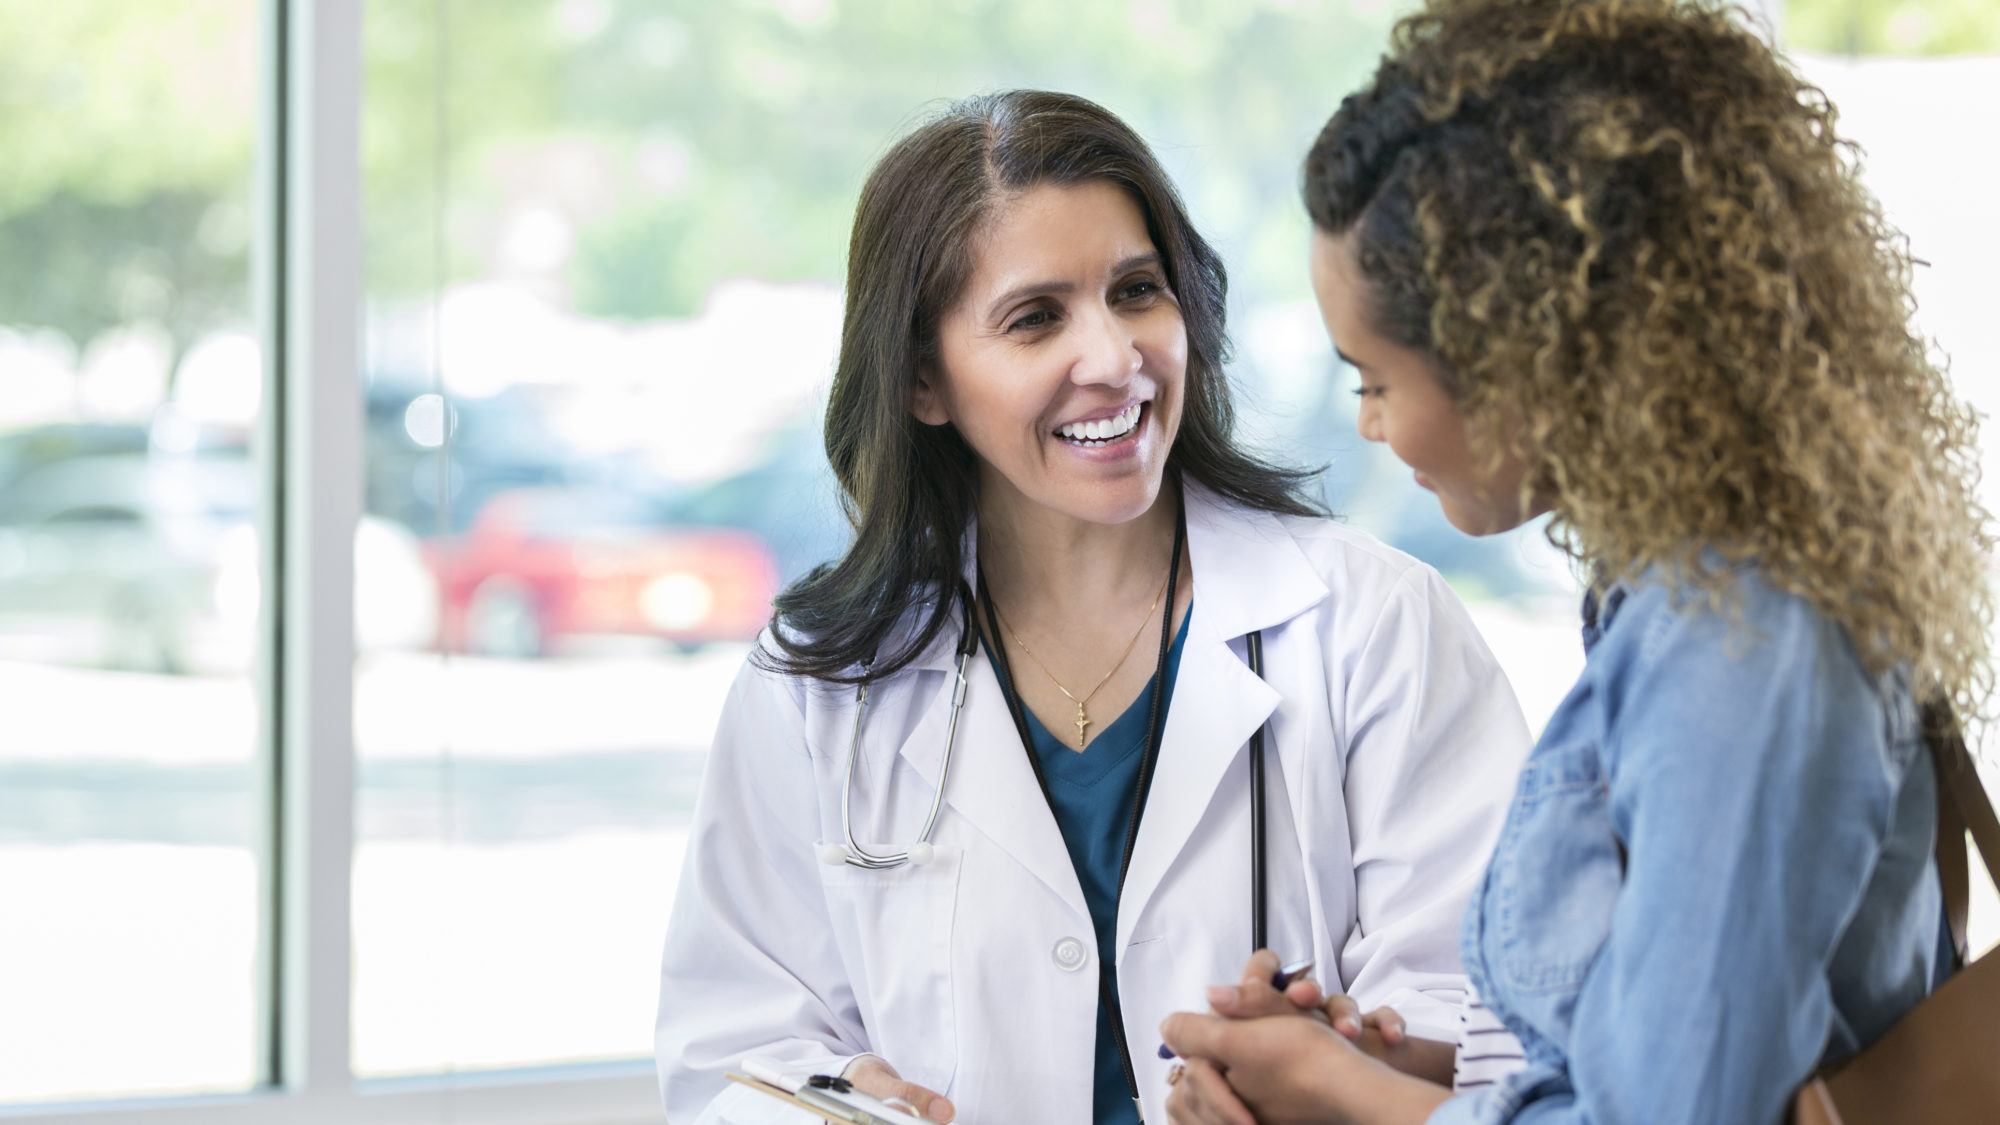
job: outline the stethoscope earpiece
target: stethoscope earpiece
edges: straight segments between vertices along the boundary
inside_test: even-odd
[[[817,851],[820,862],[825,865],[836,867],[845,865],[848,851],[839,844],[827,842],[819,845]]]
[[[913,866],[925,866],[933,859],[934,854],[933,845],[927,842],[919,842],[911,845],[907,850],[908,862]]]

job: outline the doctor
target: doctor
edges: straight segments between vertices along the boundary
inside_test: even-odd
[[[810,1120],[801,1112],[722,1079],[749,1054],[905,1099],[940,1122],[1163,1123],[1167,1072],[1153,1028],[1241,965],[1253,946],[1249,746],[1262,730],[1267,943],[1369,1009],[1392,1007],[1414,1035],[1451,1039],[1463,991],[1457,927],[1527,741],[1517,703],[1459,603],[1428,567],[1312,513],[1301,474],[1264,465],[1235,446],[1222,367],[1225,275],[1148,149],[1121,121],[1079,97],[1020,91],[960,102],[895,145],[864,186],[851,242],[845,329],[825,433],[856,536],[846,556],[791,587],[727,701],[704,782],[664,954],[656,1053],[673,1123]]]

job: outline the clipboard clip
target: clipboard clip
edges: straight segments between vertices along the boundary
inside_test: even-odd
[[[851,1093],[854,1089],[853,1084],[843,1077],[816,1074],[809,1077],[806,1081],[807,1086],[814,1089],[827,1090],[840,1094]]]
[[[851,1082],[842,1077],[817,1074],[802,1078],[784,1071],[766,1060],[751,1058],[743,1061],[743,1073],[727,1073],[728,1079],[806,1110],[828,1121],[851,1125],[925,1125],[929,1121],[900,1099],[881,1101],[855,1089]]]

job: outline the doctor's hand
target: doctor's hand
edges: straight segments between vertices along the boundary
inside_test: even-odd
[[[1445,1088],[1401,1074],[1366,1055],[1324,1023],[1287,1016],[1236,1019],[1181,1013],[1169,1018],[1161,1027],[1166,1044],[1187,1061],[1175,1080],[1168,1104],[1170,1120],[1178,1125],[1300,1125],[1329,1122],[1374,1122],[1415,1125],[1449,1095]]]
[[[1373,1030],[1388,1043],[1400,1042],[1407,1033],[1401,1015],[1386,1006],[1363,1015],[1356,1001],[1344,994],[1327,995],[1309,975],[1293,982],[1281,993],[1270,985],[1280,968],[1280,959],[1267,948],[1252,955],[1238,984],[1212,986],[1206,995],[1215,1014],[1238,1019],[1290,1014],[1309,1015],[1329,1024],[1351,1041],[1361,1043],[1365,1031]]]
[[[1215,1014],[1231,1018],[1250,1018],[1279,1015],[1319,1015],[1318,991],[1315,986],[1311,993],[1313,1001],[1302,1005],[1290,1000],[1292,992],[1308,984],[1307,980],[1295,981],[1284,993],[1274,989],[1271,982],[1281,967],[1279,957],[1269,949],[1261,949],[1252,954],[1237,984],[1211,986],[1207,991],[1207,997]]]
[[[1386,1063],[1400,1071],[1435,1083],[1449,1084],[1455,1059],[1454,1045],[1411,1036],[1400,1012],[1385,1006],[1364,1013],[1353,997],[1340,993],[1326,995],[1310,976],[1293,982],[1281,994],[1269,984],[1279,967],[1279,958],[1269,950],[1260,950],[1249,960],[1239,984],[1210,987],[1207,995],[1214,1014],[1238,1020],[1281,1015],[1309,1015],[1328,1025],[1370,1057]]]
[[[955,1107],[943,1095],[911,1082],[903,1080],[893,1066],[878,1057],[865,1054],[848,1067],[844,1076],[858,1090],[885,1101],[899,1099],[909,1104],[918,1115],[937,1123],[949,1123],[955,1118]]]

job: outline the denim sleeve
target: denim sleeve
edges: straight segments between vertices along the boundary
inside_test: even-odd
[[[1825,966],[1860,899],[1887,835],[1901,763],[1890,760],[1881,701],[1839,629],[1801,601],[1752,584],[1744,593],[1741,622],[1695,605],[1672,606],[1662,591],[1628,604],[1605,680],[1606,760],[1613,825],[1627,852],[1626,872],[1608,933],[1577,994],[1566,1070],[1510,1082],[1515,1122],[1776,1122],[1822,1055],[1833,1013]]]
[[[1514,1120],[1524,1105],[1531,1103],[1553,1105],[1568,1097],[1570,1091],[1565,1073],[1556,1068],[1532,1064],[1507,1076],[1492,1087],[1474,1092],[1459,1093],[1434,1109],[1425,1125],[1499,1125]]]

